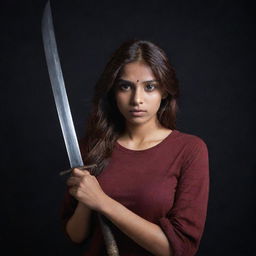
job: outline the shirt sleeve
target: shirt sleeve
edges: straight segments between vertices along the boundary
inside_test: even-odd
[[[208,150],[206,145],[203,140],[199,138],[189,145],[184,157],[181,169],[181,173],[179,177],[173,206],[170,210],[167,215],[159,219],[160,226],[166,235],[173,251],[173,256],[193,256],[197,252],[204,228],[206,219],[208,202],[209,186],[209,171]]]

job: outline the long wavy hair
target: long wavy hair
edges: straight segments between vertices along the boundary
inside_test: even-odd
[[[80,141],[80,147],[83,160],[85,164],[97,164],[97,168],[91,170],[91,174],[96,176],[100,174],[110,158],[116,141],[125,130],[125,120],[122,114],[120,113],[115,101],[115,81],[121,76],[124,66],[129,63],[139,61],[143,61],[150,66],[154,75],[167,96],[162,99],[157,115],[159,121],[161,125],[172,130],[176,128],[176,114],[178,110],[177,100],[179,96],[179,83],[176,77],[176,73],[174,67],[169,63],[168,58],[164,51],[157,45],[149,41],[132,39],[125,42],[113,53],[95,86],[91,112],[87,119],[85,135]]]

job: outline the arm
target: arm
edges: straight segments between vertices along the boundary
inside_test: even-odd
[[[91,210],[92,209],[88,208],[84,203],[78,202],[78,204],[74,212],[74,213],[67,222],[66,227],[66,232],[69,237],[72,241],[76,243],[80,243],[82,242],[88,237],[90,228]]]
[[[91,209],[81,202],[79,200],[76,205],[72,204],[71,194],[67,193],[68,201],[70,201],[66,203],[67,213],[66,219],[64,215],[64,217],[66,220],[64,223],[64,230],[66,234],[69,238],[72,241],[76,243],[81,243],[88,238],[88,237],[90,233],[92,218],[92,209]],[[83,140],[81,139],[79,141],[79,145],[82,156],[86,153],[84,151],[86,147]]]
[[[184,154],[184,159],[182,163],[181,172],[179,177],[175,195],[175,200],[173,205],[167,215],[160,218],[158,223],[165,233],[172,247],[175,256],[194,256],[197,252],[204,229],[207,211],[209,187],[209,169],[208,152],[206,144],[201,140],[196,139],[187,144]]]
[[[134,213],[124,206],[118,202],[106,195],[102,202],[103,202],[100,210],[101,214],[105,215],[109,219],[123,232],[127,235],[142,247],[150,252],[155,255],[162,256],[172,256],[173,254],[171,249],[167,238],[161,228],[157,225],[145,219]]]

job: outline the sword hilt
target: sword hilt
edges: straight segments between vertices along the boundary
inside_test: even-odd
[[[107,223],[105,221],[103,216],[99,213],[97,213],[98,218],[101,226],[104,239],[107,252],[109,256],[119,256],[119,252],[115,239],[111,230]]]

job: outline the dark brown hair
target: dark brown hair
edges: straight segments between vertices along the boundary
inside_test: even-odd
[[[161,102],[157,115],[158,119],[163,126],[170,129],[176,129],[176,114],[178,110],[177,101],[179,94],[179,84],[177,79],[175,70],[169,62],[165,52],[158,46],[152,42],[133,39],[125,42],[113,53],[98,81],[96,84],[93,99],[91,112],[87,120],[85,136],[80,142],[81,153],[85,164],[91,164],[96,163],[98,167],[91,172],[97,176],[107,164],[113,150],[116,141],[124,131],[125,127],[125,119],[119,111],[115,102],[114,89],[115,82],[120,76],[125,64],[137,61],[143,61],[151,67],[153,73],[167,95]]]

